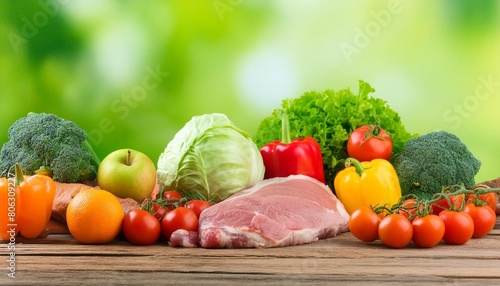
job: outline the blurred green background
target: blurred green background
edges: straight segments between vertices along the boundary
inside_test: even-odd
[[[500,177],[500,2],[493,0],[474,1],[460,0],[434,1],[348,1],[280,0],[135,1],[41,0],[37,1],[3,1],[0,16],[0,142],[7,142],[7,129],[16,120],[31,111],[51,113],[73,121],[87,131],[101,159],[115,149],[132,148],[144,152],[155,161],[176,132],[194,115],[216,112],[225,113],[237,126],[253,135],[260,121],[279,105],[282,99],[299,96],[305,91],[350,88],[356,91],[359,79],[369,82],[376,90],[373,95],[384,99],[399,113],[409,132],[423,134],[437,129],[455,133],[483,163],[477,182]]]

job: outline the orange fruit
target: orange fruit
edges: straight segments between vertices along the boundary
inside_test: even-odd
[[[124,216],[123,208],[116,197],[108,191],[95,189],[88,189],[81,191],[75,195],[68,205],[66,213],[66,219],[68,228],[73,237],[80,242],[86,244],[105,244],[110,242],[119,234]]]

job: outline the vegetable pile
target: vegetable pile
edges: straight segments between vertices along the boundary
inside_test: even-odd
[[[290,134],[292,138],[311,136],[319,143],[322,151],[324,170],[327,184],[333,189],[333,180],[338,171],[344,168],[344,160],[348,157],[347,150],[347,141],[352,131],[365,124],[377,124],[385,129],[393,137],[393,153],[399,153],[407,141],[414,136],[406,130],[397,112],[390,108],[386,101],[368,95],[375,91],[367,82],[359,81],[359,94],[354,94],[349,88],[337,91],[331,90],[326,90],[322,92],[315,91],[307,92],[300,97],[284,100],[281,107],[274,110],[271,115],[265,118],[258,127],[254,140],[259,148],[270,142],[281,138],[281,114],[282,110],[287,112],[290,123]]]
[[[258,146],[263,146],[261,151],[267,147],[267,143],[279,138],[282,111],[288,113],[291,135],[296,138],[313,137],[321,146],[326,183],[330,185],[351,216],[349,227],[354,236],[363,241],[371,242],[380,239],[385,245],[395,248],[405,247],[412,241],[419,247],[432,247],[442,240],[450,244],[465,244],[471,237],[483,237],[494,227],[496,220],[495,210],[490,205],[496,206],[496,190],[478,191],[469,190],[474,186],[474,178],[482,164],[455,135],[444,131],[433,132],[419,136],[406,131],[397,113],[388,107],[386,101],[368,96],[373,90],[367,83],[360,81],[359,94],[354,96],[349,89],[337,91],[309,92],[298,98],[283,100],[281,108],[273,110],[272,115],[264,119],[259,126],[255,139]],[[488,207],[483,200],[488,193]]]
[[[157,192],[146,198],[124,217],[121,228],[125,237],[132,245],[147,245],[177,237],[179,233],[198,234],[200,212],[232,195],[265,179],[299,174],[308,176],[330,187],[350,215],[349,229],[356,238],[365,242],[380,241],[391,248],[404,248],[412,242],[418,247],[433,247],[442,241],[449,244],[464,244],[472,238],[480,238],[489,233],[496,223],[497,189],[481,188],[474,189],[474,178],[482,164],[455,135],[445,131],[433,132],[419,136],[406,131],[399,115],[383,100],[369,95],[375,91],[367,82],[359,81],[359,92],[355,95],[350,89],[307,92],[300,97],[287,99],[267,117],[262,120],[254,137],[238,128],[223,114],[215,113],[195,116],[180,129],[159,156],[156,170],[152,167],[149,178],[157,179]],[[30,113],[15,122],[8,130],[9,141],[4,144],[0,152],[0,182],[0,200],[9,202],[15,198],[20,204],[18,216],[20,235],[30,238],[38,237],[49,220],[54,198],[54,183],[94,182],[100,161],[87,141],[87,134],[74,123],[51,114]],[[4,227],[12,212],[11,208],[0,215]],[[28,227],[26,221],[36,217],[36,222]],[[6,229],[0,240],[10,239]],[[10,177],[16,168],[16,183]]]

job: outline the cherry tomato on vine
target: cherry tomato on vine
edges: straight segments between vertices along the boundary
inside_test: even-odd
[[[170,190],[166,191],[164,191],[163,194],[162,198],[171,200],[172,203],[174,203],[178,201],[184,197],[182,194],[176,191]]]
[[[162,206],[157,203],[153,201],[152,205],[153,211],[156,217],[160,220],[161,220],[165,213],[175,208],[173,205],[166,206]],[[162,200],[169,200],[170,203],[175,203],[177,202],[184,197],[183,195],[176,191],[170,190],[168,190],[163,192]],[[184,204],[179,204],[180,207]]]
[[[186,208],[191,209],[194,211],[198,218],[199,218],[202,211],[210,207],[212,205],[208,202],[203,200],[191,200],[187,202],[186,201],[185,206]]]
[[[122,230],[127,240],[131,243],[137,245],[148,245],[153,244],[159,239],[161,232],[161,227],[160,223],[156,217],[147,211],[141,209],[137,209],[129,212],[125,215],[122,224]]]
[[[159,220],[160,220],[166,211],[166,208],[162,207],[157,203],[153,200],[149,199],[145,199],[141,204],[141,208],[151,213]],[[148,205],[148,206],[145,205],[149,204]]]
[[[390,214],[385,217],[380,223],[378,231],[379,237],[383,244],[392,248],[404,248],[409,244],[412,239],[413,233],[413,228],[411,223],[405,216],[398,214]]]
[[[473,221],[474,225],[474,230],[472,236],[474,238],[479,238],[484,236],[488,234],[494,227],[496,223],[496,215],[494,211],[489,207],[485,205],[483,206],[477,206],[472,203],[467,203],[464,209],[464,212],[470,215]]]
[[[362,206],[351,214],[348,224],[350,232],[358,239],[364,242],[372,242],[378,239],[378,228],[381,221],[381,217],[373,211],[370,207],[366,206]]]
[[[491,193],[487,193],[481,194],[479,195],[478,199],[486,203],[485,204],[485,205],[490,207],[494,212],[496,212],[497,206],[497,201],[498,201],[497,197],[495,193],[489,192]],[[468,194],[467,197],[467,202],[473,202],[476,196],[475,194]]]
[[[437,201],[431,205],[432,209],[432,213],[438,216],[440,212],[446,209],[447,210],[451,209],[454,210],[459,210],[464,202],[465,196],[464,194],[460,194],[462,195],[457,195],[448,197],[449,201],[445,198],[442,199]]]
[[[438,215],[430,214],[422,217],[415,217],[412,222],[413,231],[413,235],[412,240],[416,246],[423,248],[429,248],[433,247],[439,243],[442,239],[444,235],[445,231],[445,225],[442,219]]]
[[[416,199],[406,199],[400,206],[398,210],[398,213],[408,218],[408,219],[412,219],[416,217],[417,211],[417,207],[420,212],[424,209],[424,205],[418,203]]]
[[[159,220],[161,220],[164,215],[167,211],[167,209],[166,207],[162,207],[158,204],[154,202],[152,204],[152,210],[155,217]]]
[[[166,213],[163,217],[161,221],[161,225],[162,231],[165,237],[169,240],[172,233],[179,229],[183,229],[189,231],[198,231],[198,218],[193,210],[185,207],[178,207]]]
[[[470,215],[462,211],[444,210],[439,213],[439,216],[443,221],[445,225],[445,231],[443,239],[447,244],[459,245],[467,243],[471,238],[473,234],[474,230],[474,222]]]
[[[378,126],[374,125],[363,125],[352,132],[348,139],[347,146],[347,150],[349,157],[352,157],[360,161],[369,161],[378,158],[389,160],[393,149],[392,137],[384,130]]]

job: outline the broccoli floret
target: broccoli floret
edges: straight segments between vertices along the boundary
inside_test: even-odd
[[[57,181],[69,181],[74,182],[81,181],[90,180],[94,179],[97,171],[96,167],[88,164],[90,158],[89,154],[85,149],[81,148],[75,148],[69,145],[63,147],[52,161],[50,167],[53,173],[53,179]],[[72,164],[68,166],[68,162],[72,162]],[[82,166],[87,166],[83,169]]]
[[[54,180],[67,183],[82,182],[95,179],[98,166],[100,161],[87,140],[87,134],[78,125],[71,121],[60,118],[56,115],[43,113],[29,113],[26,117],[20,118],[11,125],[8,131],[9,142],[4,143],[0,152],[0,174],[5,175],[13,172],[13,166],[18,162],[26,175],[32,175],[42,167],[48,168],[52,175]]]
[[[42,158],[33,152],[28,148],[21,146],[16,146],[13,141],[9,141],[4,144],[0,153],[1,162],[0,165],[0,175],[5,176],[14,174],[14,165],[10,162],[22,162],[21,165],[24,174],[33,174],[40,166],[44,164]]]
[[[458,137],[445,131],[434,132],[411,139],[403,146],[401,153],[396,156],[391,160],[398,175],[403,195],[410,194],[414,194],[421,198],[429,199],[434,194],[442,191],[442,188],[453,185],[462,185],[467,188],[471,188],[475,183],[474,178],[481,166],[481,162],[473,156],[464,143],[462,143]]]

